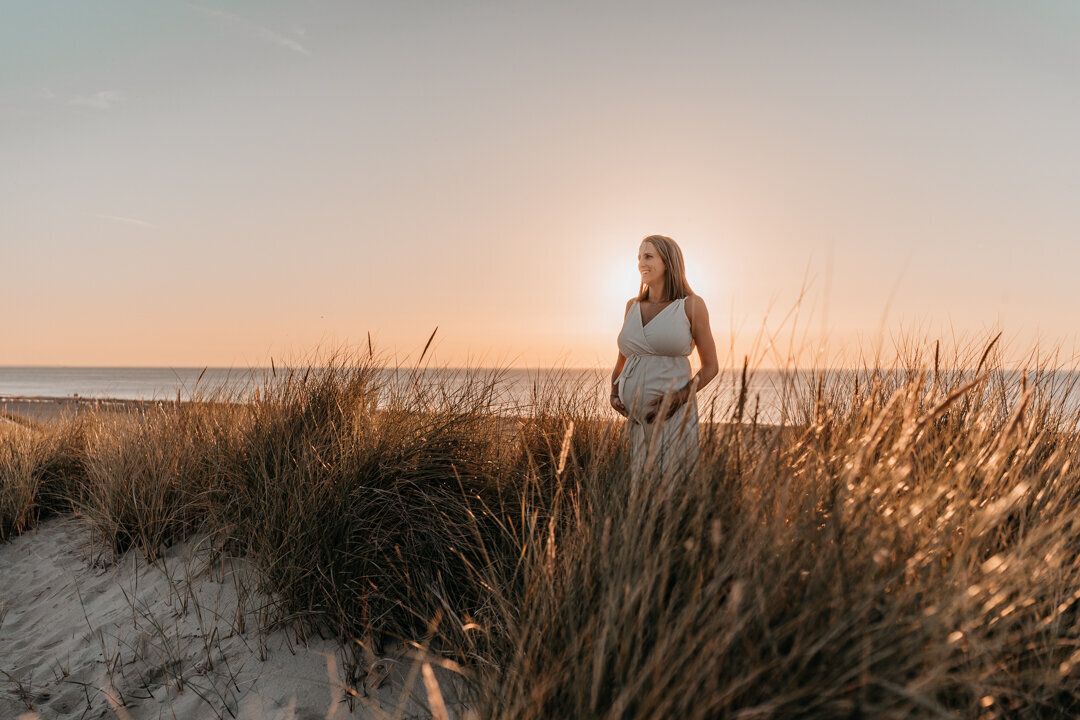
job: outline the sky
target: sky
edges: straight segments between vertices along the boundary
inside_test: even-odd
[[[613,365],[625,301],[637,292],[636,254],[641,237],[671,235],[683,248],[690,284],[708,305],[722,364],[782,365],[793,351],[805,362],[835,365],[903,341],[984,342],[999,331],[1018,357],[1033,347],[1075,358],[1080,247],[1080,5],[1066,0],[597,2],[313,0],[223,2],[9,0],[0,35],[0,365],[248,366],[372,344],[386,358],[416,358],[436,326],[433,360],[444,365],[599,367]]]

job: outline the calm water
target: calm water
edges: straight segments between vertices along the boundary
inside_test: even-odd
[[[234,395],[247,394],[262,386],[271,376],[271,368],[201,368],[44,367],[0,367],[0,397],[64,397],[134,399],[188,400],[197,394],[205,397],[222,391]],[[430,387],[441,387],[461,393],[470,385],[488,385],[494,389],[494,404],[505,409],[527,408],[559,391],[574,391],[584,398],[591,398],[597,408],[607,408],[609,369],[571,369],[555,370],[429,369],[422,372],[423,381]],[[708,413],[708,403],[731,404],[737,396],[735,375],[723,372],[700,397],[703,416]],[[768,377],[758,377],[748,402],[752,407],[755,394],[768,399],[758,403],[763,411],[776,405],[778,397],[775,385],[780,379],[780,373],[767,373]],[[386,385],[411,381],[410,371],[385,370]]]
[[[179,390],[183,399],[190,399],[197,386],[201,392],[222,387],[239,389],[261,383],[264,375],[264,370],[241,370],[225,368],[207,368],[200,383],[196,384],[204,368],[134,368],[112,367],[0,367],[0,397],[72,397],[130,399],[175,399]]]
[[[247,396],[271,378],[270,368],[239,369],[233,368],[0,367],[0,397],[67,397],[137,399],[191,399],[194,395],[209,396],[223,391],[233,396]],[[573,369],[555,370],[427,369],[421,373],[421,383],[433,391],[450,394],[467,393],[480,387],[488,388],[490,401],[496,408],[508,412],[526,411],[537,404],[548,404],[558,391],[571,391],[600,410],[607,408],[609,369]],[[746,418],[756,413],[762,422],[798,419],[806,398],[814,395],[809,389],[813,375],[808,372],[759,370],[752,375],[746,398]],[[739,372],[723,371],[698,398],[702,417],[729,418],[739,395]],[[1028,380],[1052,391],[1053,398],[1071,412],[1080,407],[1077,372],[1054,372]],[[824,394],[836,387],[848,388],[838,396],[850,398],[854,371],[831,371]],[[381,387],[403,386],[414,378],[409,371],[385,369]],[[1001,390],[1013,399],[1018,395],[1022,382],[1020,373],[1008,373],[1000,377]],[[891,377],[902,381],[904,374],[896,372]],[[278,367],[278,379],[284,374]]]

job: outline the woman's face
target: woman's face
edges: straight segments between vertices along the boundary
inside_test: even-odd
[[[645,241],[641,243],[638,255],[638,265],[642,281],[650,286],[656,286],[664,279],[665,271],[665,267],[654,245],[650,242]]]

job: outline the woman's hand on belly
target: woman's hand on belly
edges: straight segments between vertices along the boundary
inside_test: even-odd
[[[687,385],[682,388],[660,396],[654,399],[649,403],[646,415],[646,422],[651,424],[657,416],[666,397],[670,398],[664,419],[670,419],[679,409],[683,405],[689,400],[690,389]]]

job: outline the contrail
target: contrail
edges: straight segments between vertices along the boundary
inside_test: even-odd
[[[101,219],[110,220],[138,226],[154,228],[158,226],[148,222],[134,218],[104,214],[100,214],[96,216]]]
[[[305,55],[311,55],[310,51],[298,42],[264,26],[258,24],[238,15],[224,11],[204,7],[190,2],[188,6],[199,12],[223,19],[251,30],[264,39],[280,46]]]

